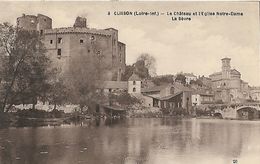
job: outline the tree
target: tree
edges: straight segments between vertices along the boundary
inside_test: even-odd
[[[122,76],[122,80],[124,81],[128,81],[128,80],[131,76],[133,73],[135,68],[134,65],[126,65],[125,71],[123,75]]]
[[[144,63],[145,68],[149,69],[148,70],[149,75],[153,77],[154,76],[156,76],[156,61],[154,57],[147,53],[144,53],[140,55],[137,59],[137,61],[143,61]]]
[[[177,74],[175,79],[175,83],[176,81],[182,83],[184,86],[186,83],[186,77],[182,74]]]
[[[85,106],[91,106],[94,104],[98,104],[103,102],[105,98],[103,94],[102,93],[97,91],[104,80],[109,73],[111,69],[106,63],[104,60],[104,55],[106,54],[99,54],[98,56],[94,54],[90,54],[89,56],[85,56],[85,54],[79,54],[81,55],[76,55],[71,57],[69,61],[69,68],[67,72],[65,73],[65,77],[67,77],[65,80],[65,84],[69,91],[70,91],[69,100],[67,100],[75,104],[79,104],[82,109]]]
[[[3,81],[3,85],[1,99],[1,105],[2,103],[1,111],[4,112],[6,108],[7,112],[13,104],[18,103],[30,102],[33,103],[33,109],[37,101],[37,98],[43,96],[48,82],[48,69],[50,65],[50,61],[45,54],[46,50],[37,31],[25,31],[17,28],[7,23],[2,23],[4,24],[0,24],[0,46],[2,50],[1,56],[3,63],[2,77]]]
[[[54,106],[53,110],[56,110],[57,105],[61,105],[67,103],[68,101],[68,96],[69,92],[63,80],[64,79],[60,79],[56,81],[52,83],[53,84],[49,86],[48,94],[47,98],[51,104],[54,104]]]
[[[129,78],[133,73],[137,74],[140,78],[145,79],[149,78],[156,75],[156,68],[155,66],[156,62],[155,58],[151,56],[148,54],[141,54],[137,59],[137,61],[132,65],[127,65],[125,71],[125,72],[122,77],[122,80],[127,81]]]
[[[173,75],[163,75],[165,76],[156,77],[152,77],[152,81],[155,85],[159,86],[158,85],[168,84],[172,84],[174,82],[173,79]]]
[[[110,100],[113,102],[115,102],[124,107],[128,107],[133,105],[134,104],[139,104],[141,103],[139,99],[135,97],[132,96],[128,93],[122,92],[124,93],[122,93],[118,95],[114,94],[110,94]]]
[[[195,80],[191,80],[190,83],[192,85],[199,85],[197,86],[201,87],[203,86],[203,82],[199,79]]]
[[[141,79],[145,79],[150,77],[148,68],[145,67],[145,61],[141,60],[138,60],[134,65],[134,73],[136,73]]]

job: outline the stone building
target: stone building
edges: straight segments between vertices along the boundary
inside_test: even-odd
[[[235,102],[233,103],[242,102],[249,98],[249,88],[248,83],[241,80],[241,76],[240,72],[235,69],[231,69],[231,65],[230,64],[231,58],[223,58],[222,61],[222,71],[211,74],[209,77],[212,81],[212,88],[214,92],[215,90],[215,100],[220,100],[226,103]]]
[[[197,80],[197,76],[196,76],[192,73],[183,73],[183,75],[184,75],[186,79],[185,78],[186,84],[190,84],[190,83],[192,80],[195,81]]]
[[[192,106],[196,106],[204,104],[213,104],[214,102],[214,95],[208,92],[204,91],[194,91],[192,94],[191,99],[192,97]]]
[[[40,35],[42,35],[43,41],[47,50],[47,53],[57,67],[61,68],[62,72],[63,71],[70,68],[68,64],[70,58],[74,56],[81,55],[85,56],[86,58],[90,58],[94,57],[100,60],[102,65],[107,65],[109,69],[105,80],[116,80],[121,81],[121,76],[125,70],[125,53],[126,51],[124,43],[118,41],[118,30],[113,28],[103,29],[93,29],[87,27],[87,18],[77,17],[73,26],[74,27],[56,28],[52,28],[52,19],[44,15],[38,14],[37,16],[31,15],[24,15],[21,17],[17,18],[17,26],[23,29],[28,30],[34,30],[39,31]]]
[[[137,74],[133,73],[128,80],[128,93],[133,94],[141,94],[141,79]]]

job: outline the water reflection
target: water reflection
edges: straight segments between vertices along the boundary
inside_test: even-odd
[[[232,159],[237,159],[239,163],[259,163],[260,146],[258,144],[260,136],[260,122],[244,121],[212,120],[199,120],[195,119],[185,120],[177,120],[170,118],[163,118],[161,119],[147,119],[103,120],[85,121],[77,124],[57,126],[13,128],[5,128],[0,130],[0,163],[9,164],[13,163],[40,164],[72,164],[76,163],[99,164],[173,164],[183,163],[202,164],[214,163],[219,164],[232,163]]]

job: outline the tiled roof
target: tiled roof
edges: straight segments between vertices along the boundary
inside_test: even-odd
[[[194,95],[195,94],[207,96],[214,96],[214,94],[208,93],[205,91],[194,91],[192,94]]]
[[[208,76],[220,75],[223,73],[221,72],[216,72],[211,74]]]
[[[173,87],[177,88],[182,91],[191,91],[193,90],[187,87],[182,85],[183,84],[178,83],[174,83],[174,84],[163,85],[151,87],[149,88],[144,88],[140,91],[144,93],[147,92],[159,92],[167,87]]]
[[[183,93],[183,91],[179,91],[181,92],[178,92],[174,94],[168,96],[162,97],[161,96],[160,100],[167,100],[179,95]]]
[[[133,73],[129,78],[128,81],[141,81],[141,79],[137,74]]]
[[[145,94],[142,95],[145,96],[157,99],[159,100],[160,98],[157,96],[156,96]]]
[[[143,88],[142,87],[141,92],[159,92],[163,89],[169,86],[167,85],[161,85],[159,86],[155,86],[148,88]]]
[[[125,81],[103,81],[105,82],[100,82],[96,85],[98,85],[98,88],[109,89],[127,89],[127,82]]]
[[[74,33],[87,33],[91,34],[102,35],[111,36],[111,32],[107,30],[98,29],[86,28],[80,28],[70,27],[66,27],[64,28],[58,28],[50,29],[46,29],[44,33],[45,35],[52,34],[57,34],[55,33],[59,34]]]
[[[240,75],[240,72],[235,69],[232,69],[231,72],[231,74],[236,74]]]

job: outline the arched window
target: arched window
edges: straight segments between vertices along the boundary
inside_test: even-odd
[[[136,81],[133,81],[133,85],[136,85]]]
[[[133,92],[136,92],[136,88],[133,88]]]

